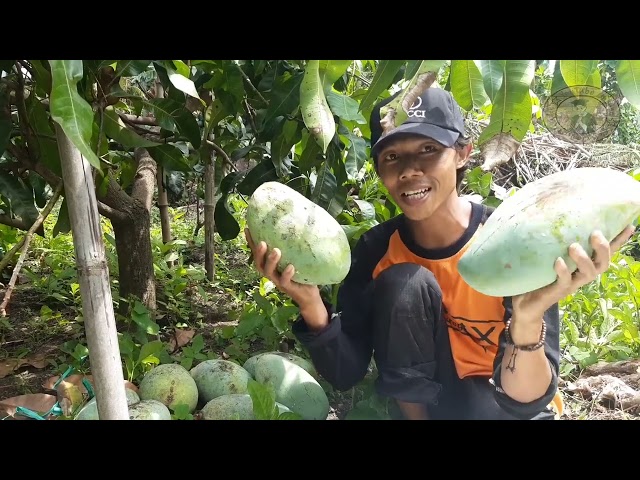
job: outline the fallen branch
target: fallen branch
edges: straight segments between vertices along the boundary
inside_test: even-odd
[[[25,236],[5,255],[3,257],[0,261],[0,274],[5,269],[17,251],[21,248],[25,241],[26,236]]]
[[[0,317],[6,317],[6,308],[18,277],[19,272],[24,261],[32,238],[34,233],[43,223],[57,202],[63,189],[63,183],[59,182],[53,195],[45,207],[27,233],[24,238],[24,242],[19,259],[15,267],[11,278],[7,287],[3,301],[0,305]]]

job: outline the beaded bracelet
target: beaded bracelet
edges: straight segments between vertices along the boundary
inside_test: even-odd
[[[505,331],[506,338],[508,343],[512,345],[517,349],[524,351],[534,351],[544,346],[546,337],[546,324],[544,320],[543,320],[541,333],[540,338],[537,344],[533,344],[520,346],[516,345],[511,337],[510,332],[511,319],[509,319],[506,324]]]

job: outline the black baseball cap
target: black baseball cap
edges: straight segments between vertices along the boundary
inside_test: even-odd
[[[408,113],[409,117],[404,123],[389,131],[386,135],[382,135],[380,109],[389,103],[401,93],[400,91],[378,103],[373,109],[370,119],[371,141],[372,148],[371,153],[375,164],[377,164],[377,156],[381,148],[390,140],[401,134],[416,134],[431,138],[448,147],[452,146],[465,131],[464,120],[459,106],[449,91],[434,86],[426,89],[410,108]]]

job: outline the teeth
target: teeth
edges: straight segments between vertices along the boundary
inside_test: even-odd
[[[403,193],[404,196],[415,196],[427,194],[430,189],[431,188],[427,188],[425,189],[412,191]]]

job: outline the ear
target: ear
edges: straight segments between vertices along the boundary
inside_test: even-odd
[[[470,161],[470,157],[473,147],[472,143],[470,143],[463,148],[456,149],[457,154],[456,165],[457,169],[458,169],[466,165]]]

